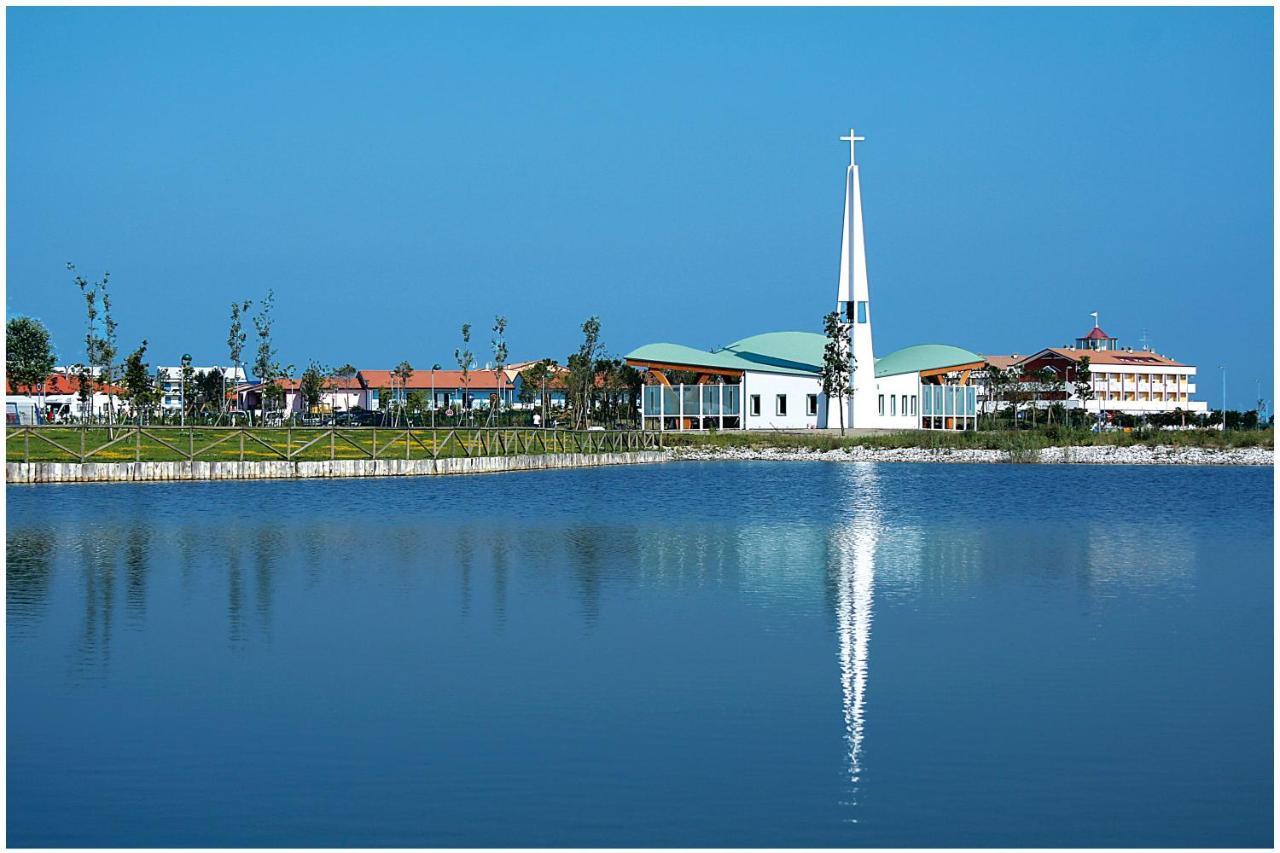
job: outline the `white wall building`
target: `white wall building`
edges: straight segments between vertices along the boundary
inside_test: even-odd
[[[159,366],[155,368],[157,377],[163,377],[160,383],[163,389],[161,404],[162,409],[177,411],[182,408],[182,365],[176,366]],[[243,368],[218,366],[192,366],[193,375],[212,371],[225,372],[227,390],[232,391],[245,380],[246,375]]]
[[[850,162],[845,175],[845,197],[836,308],[850,328],[846,345],[851,356],[850,393],[843,398],[843,425],[840,406],[831,407],[818,381],[827,340],[823,335],[805,331],[773,332],[746,338],[710,352],[671,343],[647,344],[626,355],[628,363],[647,372],[642,402],[643,424],[649,429],[793,429],[849,427],[894,429],[913,428],[963,429],[976,427],[976,393],[968,382],[971,372],[982,365],[979,355],[943,344],[908,347],[879,360],[875,357],[859,171],[853,146],[864,139],[852,131],[841,139],[850,143]]]

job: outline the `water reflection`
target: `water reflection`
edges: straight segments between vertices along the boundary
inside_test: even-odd
[[[864,742],[869,643],[872,619],[876,553],[882,521],[880,506],[879,477],[875,464],[861,463],[841,467],[846,480],[842,494],[844,519],[837,523],[831,534],[831,571],[835,574],[836,609],[839,649],[838,655],[842,690],[846,741],[849,754],[848,769],[855,804],[863,770],[862,755]]]

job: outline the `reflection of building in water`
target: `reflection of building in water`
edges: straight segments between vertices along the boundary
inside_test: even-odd
[[[1110,588],[1116,591],[1127,590],[1183,592],[1193,585],[1195,545],[1189,531],[1174,525],[1160,525],[1157,532],[1150,523],[1108,521],[1089,524],[1087,564],[1090,581],[1095,588]],[[1152,546],[1158,538],[1159,547]]]
[[[869,644],[872,617],[877,545],[880,534],[881,518],[878,474],[873,463],[844,466],[846,481],[841,511],[846,517],[837,523],[831,534],[831,571],[834,575],[840,666],[846,738],[849,751],[849,776],[856,789],[861,777]]]
[[[743,590],[771,600],[782,598],[805,600],[820,596],[826,581],[822,568],[825,564],[827,547],[826,532],[819,524],[771,522],[742,526],[737,532],[737,549]]]

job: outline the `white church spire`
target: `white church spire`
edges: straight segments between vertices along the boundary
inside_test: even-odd
[[[851,325],[851,353],[854,361],[851,378],[852,395],[849,399],[849,423],[854,426],[867,426],[873,423],[877,415],[875,388],[874,355],[859,172],[855,157],[855,143],[866,139],[850,129],[848,136],[842,136],[840,141],[848,141],[850,146],[850,162],[846,175],[846,191],[838,297],[838,308]]]

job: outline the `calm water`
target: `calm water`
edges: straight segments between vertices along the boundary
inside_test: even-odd
[[[8,840],[11,845],[1271,845],[1272,835],[1272,470],[793,463],[688,464],[434,479],[11,487],[7,490]]]

